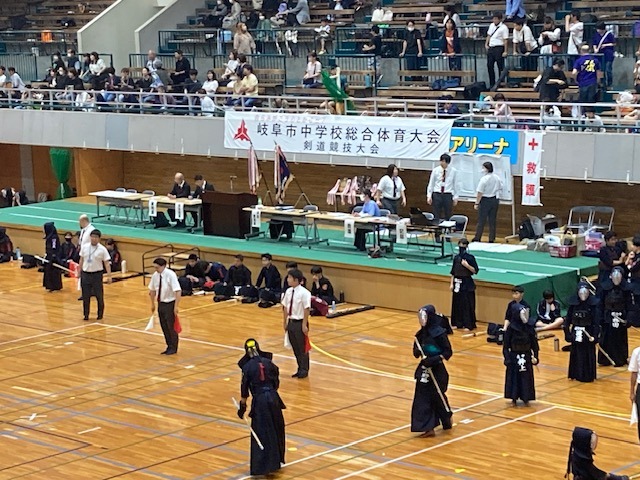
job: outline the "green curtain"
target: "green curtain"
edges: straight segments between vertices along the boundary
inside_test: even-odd
[[[56,199],[62,199],[72,197],[72,191],[68,183],[70,177],[72,162],[72,150],[61,148],[50,148],[50,156],[52,169],[56,178],[59,183],[56,193]]]

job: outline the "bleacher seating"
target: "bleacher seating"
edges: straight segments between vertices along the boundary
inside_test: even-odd
[[[0,9],[0,29],[12,28],[8,18],[18,15],[24,15],[27,23],[18,30],[55,30],[63,28],[60,20],[71,19],[75,22],[75,26],[69,26],[68,30],[76,31],[95,17],[116,1],[114,0],[104,0],[92,1],[88,3],[68,0],[14,0],[1,2]]]

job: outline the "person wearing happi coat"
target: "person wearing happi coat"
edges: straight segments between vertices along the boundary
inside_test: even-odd
[[[285,462],[285,423],[282,410],[286,407],[279,395],[279,370],[277,366],[272,360],[273,355],[269,352],[262,352],[256,339],[247,339],[244,344],[245,354],[237,364],[242,369],[241,398],[237,415],[243,419],[247,409],[247,399],[252,395],[251,409],[249,413],[251,420],[251,427],[262,445],[263,450],[255,437],[251,435],[250,475],[268,475],[279,470]]]
[[[448,388],[449,375],[444,363],[450,359],[453,353],[447,334],[447,325],[443,325],[443,316],[437,315],[434,305],[427,305],[418,311],[418,318],[421,329],[414,336],[413,355],[421,360],[416,369],[414,376],[416,383],[411,415],[411,432],[422,432],[422,437],[430,437],[435,435],[434,429],[442,424],[444,430],[452,429],[452,411],[447,399],[446,392]]]
[[[535,329],[535,317],[530,316],[530,309],[517,302],[511,307],[508,325],[504,332],[503,355],[506,368],[505,379],[505,398],[511,399],[514,407],[518,399],[522,400],[526,406],[536,398],[534,372],[533,367],[539,363],[539,346]]]

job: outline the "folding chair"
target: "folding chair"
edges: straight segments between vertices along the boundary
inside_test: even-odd
[[[451,216],[449,220],[456,223],[454,231],[450,233],[445,234],[443,240],[449,242],[452,253],[454,252],[454,241],[456,245],[460,240],[466,238],[466,229],[468,225],[469,220],[467,216],[463,215],[456,214]]]
[[[591,227],[599,231],[608,231],[612,230],[613,226],[613,222],[615,211],[614,207],[604,206],[593,206],[593,213]]]
[[[567,228],[574,230],[577,229],[579,233],[588,230],[592,226],[593,222],[594,208],[596,207],[590,206],[577,206],[571,208],[569,215]]]

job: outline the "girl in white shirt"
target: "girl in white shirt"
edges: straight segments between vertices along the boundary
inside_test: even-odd
[[[456,11],[456,7],[452,5],[445,7],[445,16],[443,22],[443,28],[445,27],[448,20],[452,19],[457,29],[458,36],[462,39],[462,22],[460,17]]]
[[[308,55],[308,62],[302,82],[305,88],[312,88],[317,86],[321,83],[320,80],[322,68],[322,64],[318,60],[317,53],[313,52]]]
[[[570,33],[568,44],[567,53],[570,55],[579,55],[580,46],[583,44],[584,23],[580,21],[581,15],[580,11],[575,10],[565,16],[565,30]]]
[[[206,92],[207,96],[212,97],[215,95],[219,87],[219,82],[217,81],[215,72],[212,70],[207,70],[207,76],[206,81],[203,83],[202,88]]]
[[[550,17],[545,17],[544,22],[543,30],[538,38],[538,42],[540,46],[540,54],[548,56],[543,59],[546,67],[552,66],[553,60],[552,54],[559,53],[560,49],[557,43],[560,40],[561,32],[560,28],[555,26],[554,20]]]

